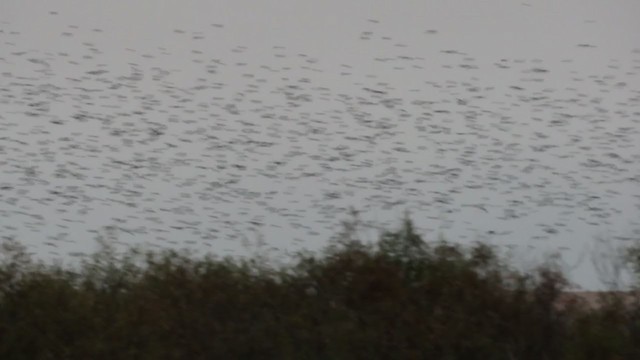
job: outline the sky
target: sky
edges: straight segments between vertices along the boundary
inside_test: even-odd
[[[501,248],[525,268],[560,254],[575,282],[590,290],[601,286],[593,262],[640,237],[640,37],[640,2],[634,1],[383,1],[118,1],[6,1],[0,7],[0,237],[20,239],[36,257],[70,262],[96,249],[96,237],[108,238],[120,245],[143,245],[154,248],[185,247],[226,256],[262,251],[280,254],[324,247],[354,207],[363,223],[361,237],[373,241],[381,228],[393,228],[407,211],[426,239],[446,238],[459,243],[487,242]]]

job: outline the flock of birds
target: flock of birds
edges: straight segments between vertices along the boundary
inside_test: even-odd
[[[433,59],[415,55],[411,47],[376,33],[377,20],[367,22],[368,30],[354,36],[354,42],[368,42],[372,48],[386,48],[364,64],[325,64],[320,54],[309,55],[275,44],[267,55],[242,45],[213,54],[210,33],[224,34],[225,26],[215,23],[207,31],[168,30],[167,40],[190,50],[173,53],[170,45],[152,50],[125,49],[126,55],[108,60],[97,44],[108,30],[68,26],[58,34],[70,47],[57,52],[21,47],[20,34],[6,21],[0,31],[0,236],[24,241],[34,253],[44,256],[83,256],[95,247],[94,237],[107,236],[123,244],[144,244],[161,247],[190,247],[225,255],[236,254],[255,242],[275,251],[322,247],[348,216],[350,207],[358,211],[366,229],[392,228],[407,209],[421,232],[439,232],[454,241],[488,240],[501,245],[529,248],[543,246],[571,247],[586,239],[576,237],[603,232],[619,240],[636,239],[640,208],[640,50],[632,53],[628,59],[614,60],[597,74],[575,71],[571,59],[549,65],[538,59],[477,59],[461,50],[433,49]],[[576,49],[587,57],[595,46],[576,43]],[[170,58],[179,58],[187,67],[164,67]],[[426,29],[424,37],[438,36],[437,30]]]

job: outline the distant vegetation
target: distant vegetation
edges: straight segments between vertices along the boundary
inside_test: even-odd
[[[362,243],[354,234],[354,224],[345,223],[345,230],[322,254],[298,254],[292,264],[276,267],[259,257],[247,260],[200,257],[177,251],[151,252],[132,250],[122,254],[103,242],[103,249],[75,269],[39,263],[30,259],[18,242],[5,242],[0,273],[0,359],[421,359],[501,360],[530,359],[640,359],[640,302],[623,301],[614,294],[603,296],[601,307],[593,308],[579,302],[558,304],[567,282],[562,274],[547,264],[528,274],[515,270],[488,245],[464,247],[441,241],[435,243],[425,242],[415,231],[408,217],[399,229],[383,233],[375,244]],[[640,265],[640,251],[631,251],[628,258],[634,266]]]

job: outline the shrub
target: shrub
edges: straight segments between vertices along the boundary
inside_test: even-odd
[[[190,253],[173,251],[146,252],[135,249],[119,254],[103,240],[99,251],[75,269],[33,262],[19,244],[10,240],[3,245],[4,257],[0,265],[0,359],[205,359],[218,358],[273,359],[521,359],[640,359],[640,306],[610,295],[600,308],[587,307],[577,303],[558,307],[558,301],[569,285],[561,273],[547,265],[528,275],[513,269],[488,245],[461,246],[441,241],[429,244],[417,232],[407,216],[399,229],[383,232],[375,244],[364,243],[356,236],[357,223],[347,223],[344,232],[324,252],[297,254],[290,265],[268,267],[264,261],[197,257]]]

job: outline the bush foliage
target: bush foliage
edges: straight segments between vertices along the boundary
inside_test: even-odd
[[[363,243],[347,230],[324,253],[300,254],[287,266],[267,266],[263,261],[196,257],[189,253],[176,251],[148,252],[133,250],[120,254],[104,242],[103,249],[75,268],[33,262],[17,242],[5,242],[0,267],[0,359],[375,359],[505,359],[640,359],[640,308],[637,301],[622,301],[610,293],[596,309],[577,302],[557,305],[568,285],[562,273],[544,265],[530,274],[514,270],[487,244],[464,247],[441,241],[434,243],[424,242],[407,218],[398,230],[384,232],[375,244]],[[630,259],[637,260],[637,253],[630,252]]]

